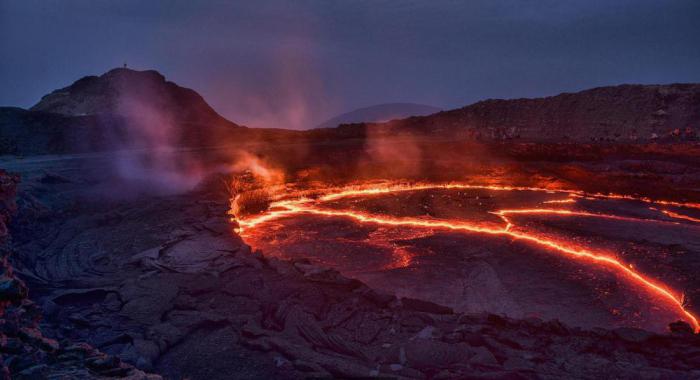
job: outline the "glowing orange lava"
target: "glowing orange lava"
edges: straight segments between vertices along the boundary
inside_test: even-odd
[[[491,212],[503,219],[504,225],[489,223],[477,223],[459,220],[449,220],[415,217],[397,217],[378,215],[352,210],[341,210],[324,207],[322,203],[349,197],[363,197],[407,191],[438,189],[481,189],[497,191],[531,191],[568,194],[574,197],[586,197],[628,200],[696,208],[700,208],[700,204],[685,204],[667,201],[654,201],[650,199],[612,194],[587,194],[581,191],[507,186],[449,183],[445,184],[389,184],[367,185],[342,188],[326,189],[316,200],[307,198],[285,199],[274,202],[266,213],[253,217],[238,219],[239,233],[244,234],[261,224],[277,219],[303,214],[350,218],[361,223],[371,223],[388,226],[453,230],[507,237],[531,243],[562,255],[585,260],[590,263],[605,266],[628,278],[641,287],[663,299],[691,324],[696,331],[700,331],[700,324],[696,316],[686,310],[682,295],[677,294],[667,286],[637,271],[630,265],[608,254],[561,241],[551,239],[519,229],[507,216],[516,215],[551,214],[569,216],[591,217],[638,222],[664,222],[659,220],[635,218],[562,209],[546,209],[542,208],[524,209],[504,209]],[[695,221],[699,220],[663,210],[669,216]],[[573,198],[554,201],[548,203],[573,203]]]
[[[666,210],[661,210],[661,212],[673,218],[686,220],[698,223],[700,223],[700,218],[696,218],[670,211]]]
[[[552,200],[544,201],[543,203],[547,204],[552,203],[575,203],[576,201],[575,199],[571,198],[566,198],[568,199]]]
[[[494,211],[493,213],[500,216],[503,216],[511,214],[525,214],[529,215],[538,214],[548,214],[572,216],[587,217],[595,217],[599,218],[635,222],[640,222],[665,223],[678,224],[675,222],[669,222],[656,219],[635,218],[615,215],[594,213],[579,211],[575,211],[560,209],[552,209],[534,208],[532,209],[506,209]]]

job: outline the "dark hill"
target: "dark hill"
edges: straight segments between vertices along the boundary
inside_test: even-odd
[[[12,107],[0,107],[0,154],[33,155],[166,147],[197,147],[239,143],[261,138],[282,138],[296,133],[276,130],[255,130],[240,126],[227,120],[214,111],[198,93],[166,80],[164,76],[154,70],[140,71],[118,68],[99,76],[87,76],[64,88],[56,90],[45,96],[29,110]]]
[[[124,114],[132,112],[131,108],[145,105],[148,109],[165,113],[175,121],[193,123],[231,123],[214,111],[198,93],[191,89],[185,88],[166,80],[163,75],[153,70],[139,71],[123,68],[116,68],[100,76],[87,76],[64,88],[58,89],[43,97],[31,110],[74,116],[105,114]]]
[[[453,135],[491,140],[558,141],[577,141],[581,142],[602,141],[630,142],[656,140],[695,140],[700,129],[700,84],[673,84],[669,85],[625,85],[596,88],[575,93],[565,93],[550,97],[532,99],[486,100],[458,109],[421,117],[416,117],[379,124],[364,124],[345,126],[345,129],[375,128],[390,134],[411,132],[434,135]]]

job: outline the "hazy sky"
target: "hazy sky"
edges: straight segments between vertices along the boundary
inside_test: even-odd
[[[308,128],[340,113],[364,106],[390,102],[413,102],[453,109],[481,99],[541,96],[611,84],[636,83],[700,82],[700,1],[696,0],[470,1],[227,1],[57,1],[0,0],[0,105],[30,107],[43,95],[87,75],[98,75],[125,62],[134,69],[156,69],[176,83],[199,91],[218,112],[235,122],[257,127]]]

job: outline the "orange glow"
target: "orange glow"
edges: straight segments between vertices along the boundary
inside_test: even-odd
[[[380,184],[330,189],[325,189],[324,194],[315,200],[305,198],[281,200],[272,203],[270,210],[263,214],[238,221],[240,233],[244,235],[258,225],[277,219],[304,214],[349,218],[361,223],[371,223],[388,226],[430,229],[441,229],[508,237],[528,242],[564,256],[585,260],[590,263],[604,266],[629,279],[639,286],[664,300],[694,327],[695,331],[700,331],[700,324],[696,316],[685,309],[682,295],[677,294],[665,285],[638,272],[629,264],[605,253],[579,247],[574,244],[554,240],[514,228],[518,226],[506,216],[515,214],[522,215],[553,214],[558,215],[602,218],[635,222],[664,222],[659,220],[635,218],[562,209],[503,209],[490,212],[504,220],[502,225],[487,222],[477,223],[460,220],[449,220],[415,217],[397,217],[373,214],[352,210],[344,210],[330,209],[321,205],[325,202],[351,197],[368,196],[406,191],[412,191],[434,189],[483,189],[499,191],[534,191],[552,193],[565,193],[575,196],[629,200],[665,204],[675,204],[675,202],[655,201],[645,198],[638,198],[621,195],[586,194],[576,190],[553,190],[541,188],[462,184]],[[410,264],[410,258],[404,256],[402,262],[403,266]],[[685,207],[700,207],[699,204],[681,204]],[[668,215],[676,218],[678,214],[662,211]],[[695,221],[699,220],[681,215],[682,218]],[[549,203],[573,203],[567,200]]]
[[[681,214],[666,210],[659,210],[663,213],[673,218],[686,220],[698,223],[700,223],[700,219]]]
[[[661,220],[627,217],[615,215],[594,213],[579,211],[575,211],[560,209],[549,209],[535,208],[533,209],[506,209],[495,211],[493,213],[500,216],[512,214],[524,214],[528,215],[539,214],[548,214],[587,217],[593,217],[634,222],[648,222],[665,224],[663,223],[679,224],[675,222],[669,222]]]
[[[575,203],[576,201],[576,200],[572,198],[568,198],[566,199],[556,200],[552,200],[544,201],[543,203],[547,204],[554,203]]]
[[[700,203],[686,203],[663,200],[657,200],[647,197],[638,197],[611,193],[607,194],[601,193],[588,193],[579,190],[563,189],[551,189],[538,187],[496,185],[488,185],[472,184],[451,182],[434,184],[428,183],[404,184],[389,183],[365,185],[354,186],[338,189],[323,196],[321,200],[328,201],[347,197],[376,195],[406,191],[413,191],[437,189],[457,189],[472,190],[476,189],[498,191],[526,191],[556,193],[568,194],[573,197],[583,197],[589,199],[602,199],[625,200],[681,207],[700,209]]]
[[[700,209],[700,203],[686,203],[678,202],[663,200],[656,200],[646,197],[636,197],[627,195],[613,194],[607,194],[595,193],[590,195],[597,198],[617,199],[621,200],[625,200],[638,201],[648,203],[653,203],[663,205],[692,208]]]

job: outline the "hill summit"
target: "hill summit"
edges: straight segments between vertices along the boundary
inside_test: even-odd
[[[69,86],[56,90],[43,97],[31,110],[75,116],[113,114],[120,115],[129,113],[133,107],[145,107],[162,112],[166,112],[173,121],[193,123],[220,123],[228,121],[221,116],[194,90],[182,87],[165,79],[163,75],[154,70],[139,71],[125,68],[115,68],[100,76],[85,76]]]

